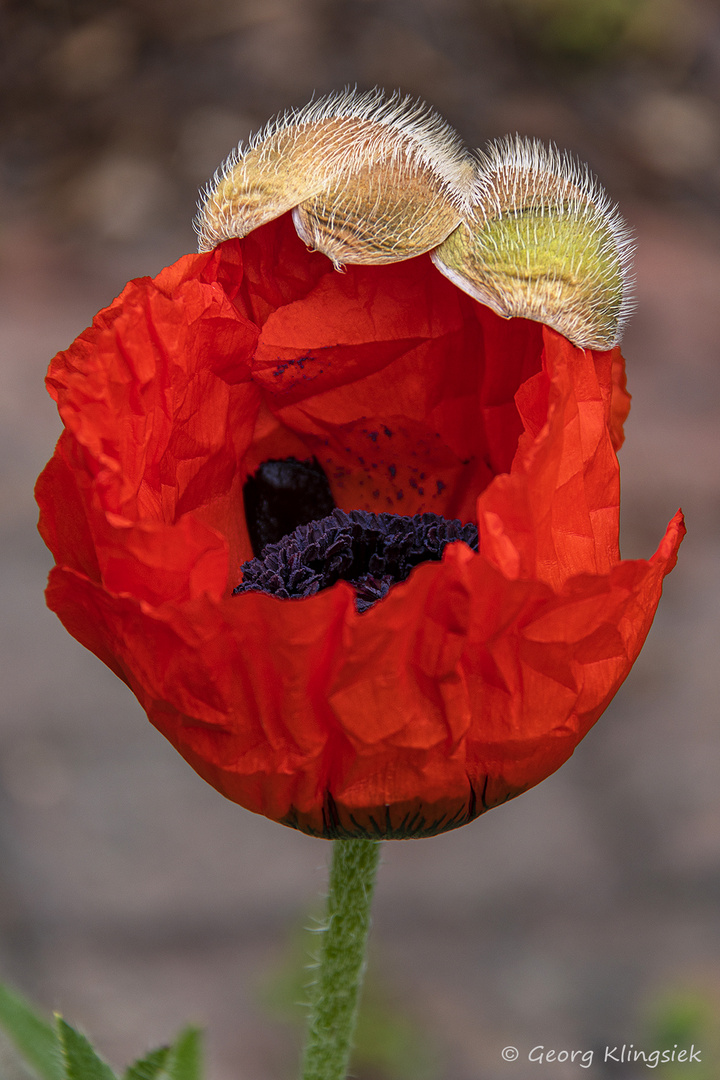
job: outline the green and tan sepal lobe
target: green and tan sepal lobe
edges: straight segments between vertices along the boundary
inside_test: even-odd
[[[630,276],[633,245],[624,222],[588,169],[555,149],[517,136],[495,142],[480,156],[471,215],[431,254],[434,262],[457,286],[504,317],[524,317],[552,326],[577,345],[605,350],[617,344],[632,306],[630,295]]]
[[[283,114],[227,159],[208,186],[196,220],[200,251],[208,250],[229,237],[241,237],[266,222],[292,209],[298,235],[311,247],[327,254],[338,267],[345,263],[385,263],[403,260],[433,249],[460,223],[469,208],[475,173],[474,162],[453,130],[423,103],[377,90],[365,94],[349,91],[318,99],[300,110]]]

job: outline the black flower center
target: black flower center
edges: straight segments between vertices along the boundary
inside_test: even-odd
[[[261,556],[266,545],[276,543],[298,526],[326,516],[336,507],[326,475],[315,458],[303,461],[290,457],[285,459],[275,459],[264,462],[253,476],[248,477],[243,489],[244,508],[252,549],[255,556]]]
[[[359,510],[347,512],[336,508],[329,513],[316,514],[318,506],[332,500],[325,478],[316,462],[302,463],[290,459],[265,463],[253,479],[254,483],[263,474],[262,482],[252,489],[261,491],[261,498],[251,497],[268,512],[270,523],[252,520],[247,493],[244,502],[255,558],[242,565],[243,581],[233,592],[263,591],[282,598],[303,598],[345,579],[356,589],[356,609],[362,613],[387,594],[392,585],[406,579],[414,567],[423,562],[440,560],[447,543],[462,541],[478,551],[477,527],[430,513],[419,514],[411,517],[387,513],[375,514]],[[293,503],[304,514],[299,524],[296,518],[291,530],[276,540],[277,530],[292,519]],[[294,476],[298,479],[298,490],[288,490],[288,499],[284,498],[285,480],[291,489]],[[256,544],[252,535],[261,536],[264,541]],[[274,504],[278,498],[283,505],[279,510]]]

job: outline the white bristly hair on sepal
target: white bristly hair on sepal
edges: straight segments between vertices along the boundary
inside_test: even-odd
[[[289,110],[269,122],[259,133],[231,153],[202,193],[195,225],[202,252],[231,237],[242,237],[260,225],[292,209],[299,235],[312,247],[325,252],[339,266],[346,262],[376,263],[398,261],[434,248],[454,229],[470,209],[476,169],[474,160],[452,128],[427,105],[397,91],[390,95],[377,88],[365,94],[349,89],[314,100],[300,110]]]
[[[431,255],[438,268],[460,288],[504,317],[525,317],[550,325],[579,346],[606,350],[618,343],[633,307],[632,286],[633,239],[618,210],[586,166],[552,146],[516,135],[497,140],[479,154],[472,213]]]

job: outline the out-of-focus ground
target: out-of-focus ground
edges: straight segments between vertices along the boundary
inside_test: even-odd
[[[294,1075],[298,1035],[273,1015],[265,1001],[269,976],[283,968],[292,935],[325,885],[328,846],[244,812],[206,787],[151,727],[128,690],[71,638],[43,605],[42,588],[51,561],[36,533],[32,486],[60,430],[42,381],[46,365],[134,275],[151,274],[195,246],[190,224],[197,189],[234,144],[276,111],[347,83],[401,88],[428,99],[473,146],[514,130],[557,142],[591,163],[637,232],[638,310],[623,344],[634,400],[623,451],[623,555],[649,557],[679,504],[690,530],[645,648],[624,688],[568,765],[538,788],[458,832],[432,840],[386,844],[373,930],[373,971],[386,996],[432,1045],[437,1075],[452,1080],[516,1080],[645,1077],[645,1067],[602,1063],[603,1047],[694,1037],[705,1063],[656,1076],[716,1080],[720,1066],[704,1030],[720,1026],[720,11],[710,0],[385,0],[7,0],[1,5],[0,352],[2,603],[0,757],[0,977],[89,1032],[112,1063],[121,1066],[192,1019],[206,1026],[211,1080],[277,1080]],[[596,1051],[592,1067],[530,1064],[526,1054],[536,1045]],[[378,1065],[355,1070],[362,1080],[388,1080],[401,1075]],[[506,1044],[520,1049],[516,1063],[501,1060]]]

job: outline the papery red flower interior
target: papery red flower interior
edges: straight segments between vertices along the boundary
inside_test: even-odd
[[[334,270],[325,256],[308,252],[285,217],[205,254],[186,256],[154,278],[134,281],[50,367],[48,384],[66,428],[37,485],[41,533],[55,557],[46,598],[69,631],[131,687],[152,721],[197,771],[227,797],[254,811],[316,835],[427,836],[462,824],[544,779],[566,760],[617,691],[642,646],[685,528],[678,512],[651,560],[620,561],[618,542],[619,482],[616,454],[629,404],[620,353],[579,350],[553,330],[523,319],[503,320],[449,283],[425,255],[401,263]],[[259,592],[231,595],[251,550],[242,497],[243,483],[264,461],[315,456],[327,475],[337,507],[409,515],[429,512],[478,524],[479,553],[460,541],[446,546],[441,562],[425,562],[362,615],[345,581],[304,599],[282,599]]]

